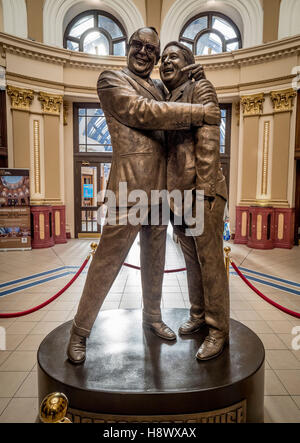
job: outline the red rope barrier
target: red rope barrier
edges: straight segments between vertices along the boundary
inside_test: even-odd
[[[174,273],[186,271],[186,268],[178,268],[180,269],[169,270],[165,270],[164,273]],[[124,263],[124,266],[130,268],[137,270],[141,270],[141,268],[137,266],[126,263]]]
[[[79,270],[66,286],[51,298],[40,305],[30,309],[26,311],[15,313],[0,314],[0,318],[15,318],[25,316],[37,311],[43,308],[54,301],[55,300],[67,290],[74,282],[79,276],[87,264],[89,260],[89,256],[83,263]]]
[[[282,306],[267,297],[263,294],[248,281],[248,280],[241,272],[232,260],[231,263],[232,266],[236,272],[240,277],[253,291],[267,302],[283,312],[284,312],[291,316],[298,318],[300,318],[300,313],[298,313]]]

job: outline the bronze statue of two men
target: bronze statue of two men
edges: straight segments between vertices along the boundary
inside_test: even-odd
[[[176,340],[176,333],[162,321],[161,302],[165,257],[167,224],[151,224],[151,211],[161,211],[161,207],[146,207],[146,220],[138,224],[123,223],[122,216],[131,203],[124,202],[119,194],[119,183],[127,183],[128,192],[141,188],[151,200],[151,190],[179,189],[182,194],[186,191],[202,191],[204,210],[204,231],[199,235],[187,236],[185,223],[178,225],[173,222],[175,232],[179,239],[186,263],[189,295],[191,306],[189,319],[178,329],[181,335],[193,334],[207,324],[209,332],[196,355],[197,360],[208,360],[220,355],[229,340],[229,296],[228,283],[223,258],[223,215],[227,197],[225,180],[220,167],[219,149],[220,139],[220,111],[215,89],[205,77],[201,66],[195,64],[194,56],[188,48],[177,42],[171,42],[165,48],[162,55],[160,73],[162,81],[150,79],[150,74],[160,58],[160,42],[155,28],[142,28],[133,34],[128,43],[128,67],[120,71],[107,70],[100,74],[98,82],[98,94],[111,136],[113,148],[112,165],[107,189],[114,192],[116,197],[116,223],[105,223],[100,243],[88,273],[84,289],[73,324],[68,349],[68,359],[75,364],[83,363],[86,357],[86,342],[102,304],[121,268],[136,237],[140,232],[140,255],[143,298],[143,325],[164,340]],[[192,212],[196,203],[194,197]],[[112,329],[119,325],[111,324]]]

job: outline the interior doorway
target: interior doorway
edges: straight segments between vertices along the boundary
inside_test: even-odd
[[[75,103],[73,108],[74,124],[74,183],[75,205],[75,238],[96,238],[100,236],[101,230],[101,221],[99,211],[104,192],[106,189],[111,167],[112,155],[112,150],[111,139],[103,112],[98,103]]]
[[[101,222],[98,210],[100,206],[103,193],[106,189],[110,171],[111,162],[106,159],[101,159],[95,158],[88,161],[87,159],[83,160],[77,160],[75,164],[75,223],[76,237],[98,237],[101,231]]]

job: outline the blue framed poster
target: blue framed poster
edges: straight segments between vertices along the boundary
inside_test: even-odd
[[[84,184],[83,186],[84,190],[83,188],[84,194],[84,198],[93,198],[94,196],[94,185],[92,184]]]

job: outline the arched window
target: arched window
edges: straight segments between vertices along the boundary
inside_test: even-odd
[[[206,13],[202,13],[188,21],[180,33],[180,41],[192,50],[195,55],[207,55],[236,50],[242,48],[242,43],[240,31],[233,21],[223,14],[215,12],[208,12]]]
[[[80,14],[73,19],[67,27],[64,37],[64,47],[71,50],[83,52],[96,55],[107,55],[126,56],[126,43],[127,37],[124,29],[120,22],[111,15],[103,11],[91,10]]]

